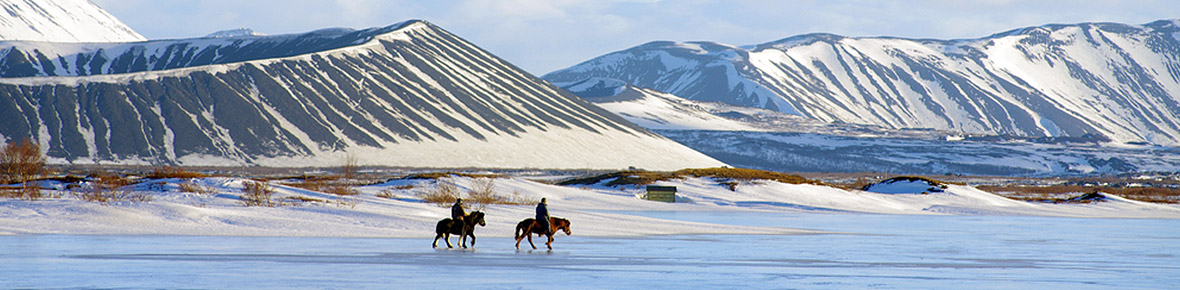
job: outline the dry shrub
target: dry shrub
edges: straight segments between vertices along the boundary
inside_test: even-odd
[[[125,187],[132,184],[130,180],[120,176],[93,176],[91,181],[86,185],[81,187],[79,191],[74,191],[74,196],[83,201],[107,204],[113,202],[125,201],[138,202],[147,202],[152,200],[151,196],[146,195],[126,189]]]
[[[359,192],[354,189],[350,186],[346,185],[339,184],[335,185],[328,186],[323,189],[323,192],[334,194],[340,196],[353,196],[358,194]]]
[[[314,191],[322,191],[329,186],[329,179],[323,178],[317,178],[310,177],[302,179],[299,183],[293,183],[285,184],[290,186],[309,190]]]
[[[200,173],[188,171],[180,167],[164,166],[154,168],[152,172],[145,177],[155,179],[173,178],[184,179],[201,178],[208,177],[208,175]]]
[[[270,185],[264,182],[250,180],[243,183],[243,194],[240,198],[243,205],[248,207],[251,206],[260,206],[271,207],[279,205],[271,201],[271,197],[273,196],[274,190]]]
[[[0,187],[0,197],[26,200],[33,201],[41,199],[46,197],[39,186],[31,183],[26,183],[18,187]]]
[[[472,181],[472,187],[469,191],[465,201],[469,200],[473,210],[482,210],[486,208],[486,205],[495,204],[509,204],[513,205],[532,204],[539,202],[525,198],[518,191],[514,191],[512,197],[507,197],[497,194],[494,189],[495,185],[494,179],[488,178],[480,178]]]
[[[355,156],[351,154],[347,154],[345,158],[341,167],[341,173],[345,179],[355,179],[358,168],[358,160]]]
[[[217,192],[215,188],[201,185],[195,183],[191,181],[186,181],[178,184],[179,188],[184,192],[196,193],[201,194],[212,194]]]
[[[390,199],[396,199],[400,198],[398,196],[394,191],[397,187],[393,188],[388,188],[381,191],[376,194],[377,197],[385,198]]]
[[[350,198],[337,198],[333,203],[338,207],[342,208],[347,207],[351,209],[355,209],[355,208],[360,202],[359,200]]]
[[[22,183],[34,179],[42,173],[45,163],[45,157],[41,152],[39,145],[35,144],[29,139],[25,138],[19,143],[10,142],[0,148],[0,184]]]
[[[454,202],[459,196],[459,190],[455,185],[449,182],[438,182],[436,187],[423,193],[421,197],[424,201],[437,204],[441,206],[446,206]]]

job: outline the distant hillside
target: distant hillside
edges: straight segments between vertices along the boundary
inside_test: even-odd
[[[1169,146],[1180,146],[1180,36],[1177,21],[1167,20],[1141,25],[1106,23],[1085,23],[1073,25],[1049,25],[1018,29],[978,39],[962,40],[922,40],[891,38],[848,37],[826,34],[801,35],[767,43],[742,47],[710,42],[653,42],[593,59],[542,77],[558,84],[598,77],[615,79],[694,100],[723,102],[735,105],[764,108],[825,121],[874,125],[890,128],[925,128],[975,134],[1035,137],[1069,137],[1116,143],[1148,143]]]

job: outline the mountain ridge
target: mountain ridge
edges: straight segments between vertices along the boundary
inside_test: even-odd
[[[384,31],[355,44],[308,53],[235,62],[194,65],[162,70],[82,76],[0,78],[0,113],[25,117],[0,121],[0,134],[8,140],[33,135],[56,163],[93,162],[135,164],[306,166],[331,166],[349,154],[360,154],[362,164],[407,167],[555,168],[640,168],[663,169],[725,165],[715,160],[637,126],[554,87],[429,22],[414,20],[368,31]],[[315,39],[335,30],[321,30],[295,36]],[[358,34],[345,33],[341,42],[352,43]]]
[[[829,122],[835,121],[898,128],[926,128],[975,134],[1051,137],[1099,136],[1113,143],[1148,143],[1169,146],[1180,145],[1180,41],[1176,20],[1161,20],[1142,25],[1087,23],[1068,25],[1045,25],[1011,30],[976,39],[935,40],[886,37],[847,37],[830,34],[812,34],[788,37],[766,43],[741,47],[724,44],[701,46],[701,42],[652,42],[614,52],[541,76],[552,82],[567,82],[596,77],[612,78],[690,99],[769,109]]]

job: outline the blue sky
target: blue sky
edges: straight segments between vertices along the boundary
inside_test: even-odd
[[[757,44],[800,34],[822,32],[851,36],[892,36],[912,38],[976,38],[1010,29],[1051,23],[1114,22],[1141,24],[1156,20],[1180,18],[1180,1],[1162,0],[1089,1],[1085,0],[919,0],[907,1],[829,0],[775,1],[767,0],[725,1],[699,0],[464,0],[442,1],[363,0],[92,0],[149,39],[195,37],[220,30],[245,27],[269,34],[295,33],[330,27],[363,28],[388,25],[410,19],[424,19],[442,27],[537,75],[570,66],[596,56],[655,40],[693,41],[704,40],[739,45]]]

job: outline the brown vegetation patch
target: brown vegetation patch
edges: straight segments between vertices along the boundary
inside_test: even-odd
[[[15,186],[11,187],[5,186],[0,186],[0,197],[18,199],[33,201],[41,199],[46,197],[39,186],[29,183],[27,183],[21,186]]]
[[[418,173],[407,175],[401,179],[437,179],[454,176],[464,177],[471,178],[506,178],[506,176],[498,174],[479,174],[449,171],[447,172],[436,172]]]
[[[208,175],[200,173],[189,171],[181,167],[164,166],[155,168],[145,177],[153,179],[161,179],[170,178],[187,179],[208,177]]]
[[[709,177],[728,180],[721,183],[727,185],[732,189],[736,189],[737,181],[771,180],[789,184],[811,184],[822,185],[823,183],[818,181],[807,179],[800,176],[762,170],[738,168],[706,168],[702,169],[684,169],[673,172],[627,171],[608,173],[591,177],[573,179],[557,183],[561,185],[586,185],[597,184],[607,180],[614,179],[604,185],[611,186],[621,186],[632,185],[639,186],[648,185],[660,181],[690,177]]]
[[[1050,186],[976,186],[981,190],[998,194],[1013,199],[1034,201],[1051,200],[1059,199],[1060,196],[1088,192],[1101,192],[1111,194],[1138,201],[1162,203],[1180,203],[1180,188],[1150,187],[1118,187],[1096,186],[1066,185],[1054,185]]]

